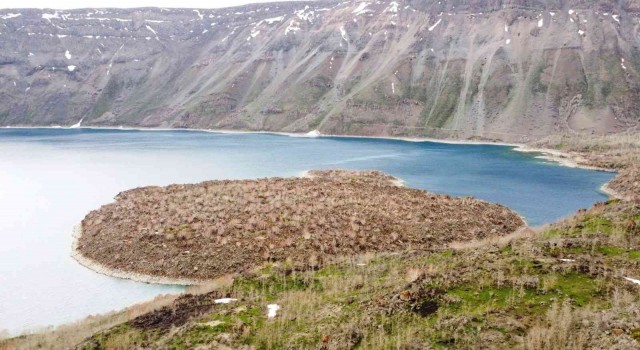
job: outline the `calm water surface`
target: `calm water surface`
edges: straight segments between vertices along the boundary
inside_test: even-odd
[[[407,186],[460,196],[470,195],[506,205],[522,214],[531,225],[538,225],[558,219],[606,198],[598,189],[614,174],[562,167],[539,160],[529,155],[512,151],[510,147],[483,145],[454,145],[433,143],[349,138],[300,138],[261,134],[246,135],[180,131],[130,131],[75,129],[0,129],[0,328],[14,333],[49,325],[56,325],[131,305],[164,293],[180,292],[182,287],[144,284],[102,276],[82,267],[69,257],[73,226],[80,222],[87,212],[111,201],[120,191],[139,186],[197,182],[212,179],[235,179],[299,175],[303,170],[333,168],[381,170],[405,180]]]

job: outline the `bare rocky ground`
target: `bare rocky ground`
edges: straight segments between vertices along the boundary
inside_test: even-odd
[[[396,186],[392,177],[378,172],[330,171],[312,171],[309,178],[268,179],[235,181],[209,181],[198,184],[139,188],[120,193],[114,202],[89,213],[82,222],[82,234],[76,247],[83,256],[114,270],[164,277],[203,280],[216,278],[225,274],[252,271],[270,262],[281,262],[293,269],[318,268],[337,257],[379,252],[424,251],[440,248],[453,241],[466,241],[510,234],[525,224],[520,217],[505,207],[470,198],[457,198]]]

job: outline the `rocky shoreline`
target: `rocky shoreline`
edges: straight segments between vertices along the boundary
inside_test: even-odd
[[[78,243],[82,236],[82,225],[79,224],[74,227],[72,236],[73,240],[71,253],[71,257],[81,265],[100,274],[112,277],[131,280],[144,283],[153,284],[160,284],[175,285],[190,286],[205,285],[213,280],[208,280],[188,278],[173,278],[161,276],[156,276],[113,268],[101,263],[82,254],[78,247]]]

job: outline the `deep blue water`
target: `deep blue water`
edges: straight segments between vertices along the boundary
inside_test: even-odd
[[[80,266],[69,257],[72,228],[91,210],[110,201],[118,192],[137,186],[197,182],[212,179],[232,179],[298,175],[303,171],[313,169],[377,169],[403,179],[407,186],[458,196],[469,195],[508,206],[523,215],[531,226],[548,223],[607,198],[598,189],[615,174],[564,167],[535,158],[531,155],[512,151],[511,147],[488,145],[455,145],[438,143],[356,138],[302,138],[264,134],[225,134],[185,131],[152,131],[69,129],[0,129],[0,241],[0,327],[15,332],[34,327],[71,321],[87,315],[119,308],[150,298],[160,293],[181,291],[181,287],[153,286],[101,276]]]

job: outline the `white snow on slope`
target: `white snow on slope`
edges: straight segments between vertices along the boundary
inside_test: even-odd
[[[370,11],[371,10],[366,10],[366,7],[370,4],[367,2],[363,2],[359,4],[359,5],[356,9],[351,12],[356,15],[360,15]]]
[[[256,37],[260,34],[260,30],[255,30],[255,29],[251,31],[250,35],[247,39],[247,41],[251,40],[251,39]]]
[[[291,32],[295,33],[296,32],[301,29],[298,25],[299,25],[299,23],[292,19],[290,22],[289,26],[287,27],[285,31],[285,35],[287,35]]]
[[[276,22],[282,22],[284,20],[285,16],[283,15],[284,16],[276,17],[263,20],[269,24],[272,24]]]
[[[80,128],[80,127],[82,123],[83,119],[82,118],[79,122],[69,127],[72,129],[79,128]]]
[[[60,18],[60,17],[57,11],[53,14],[43,13],[42,15],[42,19],[46,19],[50,21],[52,19],[56,19]]]
[[[341,34],[342,38],[346,41],[348,41],[347,33],[343,25],[340,29]]]
[[[66,59],[70,60],[72,57],[72,56],[68,50],[67,51],[66,49],[65,54]]]
[[[3,16],[0,16],[0,18],[5,19],[9,19],[18,17],[22,15],[21,13],[9,13]]]
[[[399,4],[395,1],[393,1],[389,4],[391,5],[384,11],[392,12],[393,13],[397,13],[398,11]]]
[[[68,71],[73,72],[77,67],[74,65],[71,65],[67,66]]]
[[[541,18],[538,22],[537,26],[540,27],[542,27],[544,24],[544,20]]]
[[[428,28],[428,31],[433,31],[440,23],[442,19],[438,19],[438,20],[435,24]]]
[[[156,31],[148,25],[145,25],[146,28],[154,34],[155,38],[155,39],[159,41],[159,38]]]
[[[301,10],[294,11],[294,13],[299,19],[304,20],[309,22],[313,22],[314,17],[315,19],[315,14],[313,10],[312,10],[308,12],[307,11],[309,8],[309,6],[305,6],[305,8]]]

